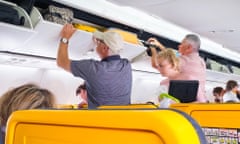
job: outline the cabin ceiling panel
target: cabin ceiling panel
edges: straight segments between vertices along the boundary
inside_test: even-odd
[[[131,6],[149,13],[151,15],[162,18],[175,24],[185,28],[193,32],[210,39],[224,46],[224,48],[230,49],[234,51],[240,52],[240,44],[239,40],[240,34],[240,18],[239,20],[240,12],[239,6],[240,4],[240,0],[210,0],[212,1],[206,0],[159,0],[161,1],[155,0],[145,0],[140,2],[136,0],[107,0],[123,6]]]

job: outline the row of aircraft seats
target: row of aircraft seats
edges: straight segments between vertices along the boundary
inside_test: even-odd
[[[14,112],[9,121],[7,128],[8,134],[7,132],[6,142],[11,144],[18,143],[41,143],[75,143],[79,142],[86,143],[94,143],[98,142],[111,143],[162,143],[166,144],[177,143],[197,143],[202,144],[223,143],[236,144],[240,142],[240,127],[239,122],[240,108],[239,104],[207,104],[182,103],[178,104],[172,104],[170,109],[159,109],[153,106],[147,105],[110,106],[103,106],[98,109],[100,110],[89,110],[85,109],[79,110],[27,110]]]
[[[42,125],[47,124],[47,128],[52,127],[52,124],[48,125],[48,123],[54,122],[55,125],[59,120],[62,127],[64,124],[64,130],[66,125],[71,125],[71,127],[77,127],[72,125],[72,121],[68,119],[64,120],[63,115],[68,118],[72,119],[74,124],[77,120],[79,124],[83,123],[84,128],[89,127],[85,121],[79,121],[77,119],[88,117],[87,121],[98,124],[100,120],[104,122],[114,123],[107,116],[105,120],[97,118],[106,115],[100,113],[106,111],[107,114],[111,113],[115,113],[112,116],[114,122],[117,118],[120,126],[124,125],[123,122],[129,123],[129,121],[119,118],[125,116],[127,120],[132,118],[127,115],[129,110],[136,111],[140,113],[144,112],[142,118],[151,117],[151,113],[153,112],[154,117],[159,115],[163,116],[165,122],[165,118],[173,120],[174,121],[168,121],[172,124],[165,124],[177,130],[177,127],[179,127],[179,123],[174,123],[176,120],[175,116],[170,116],[169,114],[155,113],[156,111],[161,110],[172,110],[170,109],[158,109],[158,107],[154,105],[144,104],[132,104],[134,105],[122,106],[103,106],[99,107],[99,110],[95,110],[96,113],[91,116],[94,111],[85,109],[79,110],[38,110],[26,111],[27,115],[25,115],[20,111],[18,111],[20,114],[16,116],[13,114],[10,119],[7,126],[7,135],[13,135],[15,140],[17,134],[9,134],[10,130],[15,131],[20,127],[20,138],[15,141],[23,141],[22,139],[29,141],[29,143],[41,143],[39,142],[48,143],[49,138],[51,142],[51,136],[46,138],[46,136],[36,139],[37,135],[44,133],[44,128],[42,131],[38,131],[36,135],[32,135],[31,129],[38,129],[42,127],[39,124]],[[202,128],[198,129],[198,131],[204,132],[208,141],[212,141],[227,142],[231,141],[233,143],[239,141],[237,136],[238,134],[238,125],[236,124],[238,119],[235,115],[238,115],[239,108],[238,104],[200,104],[188,103],[182,104],[172,104],[171,108],[179,110],[176,111],[185,117],[189,117],[189,115],[195,119],[199,123]],[[8,143],[13,143],[13,137],[6,136]],[[18,124],[18,120],[24,120],[19,122],[20,123],[26,123],[27,128]],[[57,128],[52,130],[51,133],[55,133],[55,130],[58,131],[61,129],[58,125]],[[133,112],[133,114],[128,114],[133,116],[132,119],[134,120],[138,119]],[[26,129],[31,133],[30,137],[28,132],[27,135],[24,134]],[[58,142],[58,137],[54,137],[53,140]],[[18,126],[12,128],[11,123]],[[193,124],[195,122],[191,117],[190,120]],[[222,117],[226,117],[226,119],[219,121]],[[53,116],[53,119],[49,119],[49,115]],[[221,132],[225,130],[226,131],[222,136]],[[121,110],[123,114],[117,114]],[[145,126],[145,124],[141,122],[141,126]],[[145,120],[148,124],[150,120]],[[34,123],[38,124],[36,128]],[[65,135],[65,133],[61,133],[60,135]],[[123,115],[119,117],[115,115]],[[169,128],[164,128],[165,131]],[[171,126],[175,124],[178,126]],[[68,140],[63,139],[64,142]],[[95,125],[94,127],[100,127]],[[105,126],[105,124],[100,124],[103,125]],[[84,113],[83,115],[80,113]],[[91,121],[94,119],[95,121]],[[164,123],[159,121],[160,123]],[[234,122],[234,124],[230,123]],[[178,111],[180,110],[183,112]],[[184,114],[187,113],[188,115]],[[235,121],[231,120],[234,119]]]
[[[171,105],[171,108],[183,111],[185,112],[198,122],[199,124],[202,128],[207,140],[207,143],[212,144],[236,144],[240,143],[240,126],[239,122],[240,110],[240,106],[238,103],[232,104],[213,104],[215,103],[207,104],[195,104],[193,103],[189,104],[185,104],[181,103],[183,104],[175,104]]]
[[[89,110],[25,110],[14,112],[9,121],[7,127],[6,144],[49,144],[83,143],[88,144],[104,143],[107,144],[133,143],[144,144],[148,143],[155,144],[206,144],[206,140],[203,132],[197,122],[181,111],[170,109],[164,109],[148,108],[136,109],[129,106],[128,109],[117,109],[116,107],[113,109]]]

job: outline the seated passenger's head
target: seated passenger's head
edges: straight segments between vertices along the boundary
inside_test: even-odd
[[[237,81],[233,80],[229,80],[226,85],[226,91],[231,91],[235,93],[237,93],[238,89],[238,85]]]
[[[123,39],[119,33],[112,31],[109,30],[104,32],[97,31],[93,33],[93,36],[97,45],[96,50],[96,51],[100,57],[100,58],[104,58],[110,55],[118,54],[119,52],[123,47],[124,43]]]
[[[215,87],[213,90],[213,96],[217,97],[222,96],[223,96],[224,93],[224,89],[221,87]]]
[[[87,102],[87,96],[86,83],[81,84],[77,89],[76,92],[76,96],[80,96],[81,98],[82,99]]]
[[[31,109],[44,108],[49,108],[53,107],[54,103],[54,96],[49,90],[40,88],[36,85],[32,84],[27,84],[11,89],[5,93],[0,97],[0,119],[1,125],[6,125],[8,118],[11,114],[13,112],[19,110]]]
[[[172,49],[168,48],[167,49],[159,52],[157,56],[156,62],[157,66],[157,68],[162,75],[163,76],[170,77],[174,77],[179,71],[179,62],[178,58],[177,58],[175,53]]]
[[[219,103],[222,102],[222,98],[224,94],[224,89],[221,87],[215,87],[213,90],[213,95],[215,98],[215,102]]]

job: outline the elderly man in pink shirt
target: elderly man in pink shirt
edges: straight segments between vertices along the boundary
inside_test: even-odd
[[[206,65],[204,61],[199,55],[200,44],[200,40],[198,36],[191,34],[187,35],[186,36],[178,47],[178,51],[180,55],[179,58],[179,67],[180,73],[178,73],[178,77],[183,77],[187,78],[183,80],[198,80],[199,82],[199,86],[197,98],[197,102],[207,102],[207,99],[205,95],[205,91],[206,73]],[[154,45],[158,46],[161,50],[165,50],[165,47],[158,41],[154,38],[151,38],[147,41]],[[151,48],[152,54],[152,66],[156,68],[157,68],[157,65],[155,60],[157,53],[157,52],[155,48]]]

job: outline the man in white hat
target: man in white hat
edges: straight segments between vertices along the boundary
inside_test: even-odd
[[[86,83],[86,87],[88,95],[88,109],[94,109],[101,105],[125,105],[130,104],[130,97],[132,85],[132,74],[130,62],[126,59],[120,58],[119,52],[122,48],[124,43],[122,37],[118,33],[110,31],[102,32],[97,31],[93,33],[93,38],[97,45],[96,50],[97,53],[101,59],[101,61],[91,59],[74,61],[76,60],[70,60],[68,54],[68,44],[69,40],[72,36],[76,30],[71,24],[66,24],[63,28],[61,32],[61,38],[58,51],[57,60],[57,65],[62,68],[71,73],[75,76],[84,79]]]

